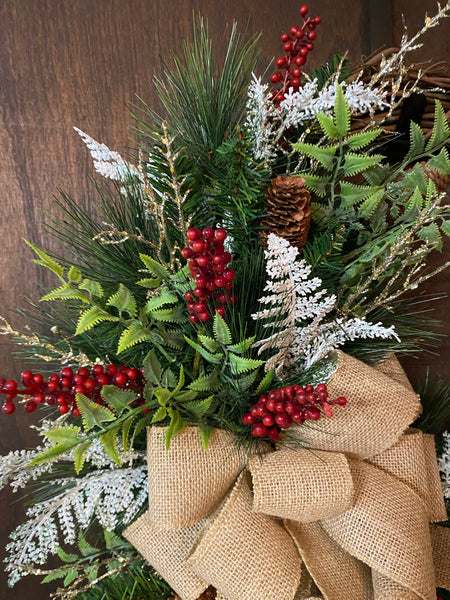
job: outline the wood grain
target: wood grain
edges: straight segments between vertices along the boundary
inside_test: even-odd
[[[0,312],[20,328],[25,324],[15,313],[15,307],[23,305],[26,296],[39,298],[39,288],[52,283],[46,274],[32,262],[32,253],[21,240],[26,238],[36,244],[53,249],[55,245],[42,224],[55,213],[54,196],[61,189],[78,199],[83,206],[90,206],[92,194],[89,178],[92,174],[90,159],[81,141],[71,128],[75,125],[115,150],[131,147],[128,106],[137,95],[154,105],[153,72],[160,72],[160,56],[169,59],[172,51],[179,48],[180,40],[191,35],[193,10],[208,18],[212,37],[217,40],[218,54],[223,53],[226,43],[225,24],[236,20],[250,32],[261,31],[262,65],[266,65],[281,52],[280,34],[299,21],[298,2],[287,0],[282,5],[276,0],[230,0],[226,2],[162,0],[7,0],[0,4],[0,238],[2,243],[0,255]],[[327,60],[334,52],[348,49],[355,63],[382,43],[390,44],[398,35],[399,11],[403,10],[414,19],[423,12],[423,2],[402,0],[371,2],[367,0],[316,0],[310,11],[322,15],[323,23],[318,31],[317,46],[307,67]],[[12,418],[0,417],[0,452],[31,446],[36,443],[28,427],[31,418],[16,413]],[[32,592],[34,600],[49,598],[49,587],[38,587],[34,578],[27,578],[10,592],[3,576],[0,580],[0,598],[25,598]],[[23,516],[21,505],[11,504],[11,496],[4,493],[0,496],[2,541]],[[17,376],[22,366],[11,358],[12,346],[0,339],[0,375]],[[444,58],[449,46],[436,37],[432,41],[436,58]],[[450,354],[447,344],[443,358],[433,363],[435,371],[445,371],[440,366]],[[448,279],[442,278],[433,290],[448,287]],[[390,9],[393,27],[385,14]]]

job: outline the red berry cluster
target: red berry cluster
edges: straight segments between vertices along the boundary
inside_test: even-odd
[[[300,9],[300,14],[303,19],[303,25],[300,27],[292,26],[289,33],[283,33],[281,37],[286,54],[276,60],[276,65],[279,70],[272,75],[271,80],[272,84],[281,84],[280,87],[272,90],[272,99],[277,106],[284,100],[286,91],[291,87],[294,91],[298,91],[300,84],[300,78],[302,74],[302,67],[306,62],[308,54],[314,47],[314,41],[317,35],[315,29],[321,22],[321,17],[318,16],[313,18],[309,17],[305,18],[309,8],[304,4]]]
[[[273,442],[278,441],[280,430],[288,429],[293,423],[301,424],[308,420],[317,421],[321,416],[321,408],[329,418],[333,416],[331,405],[345,406],[347,402],[346,398],[341,396],[333,400],[328,399],[328,393],[326,384],[320,384],[315,387],[307,384],[304,388],[297,385],[280,388],[260,397],[257,403],[253,405],[249,412],[243,415],[242,419],[243,425],[252,425],[251,431],[252,437],[266,437]]]
[[[101,390],[104,385],[115,385],[120,388],[142,390],[144,384],[141,370],[124,366],[118,367],[112,364],[105,365],[95,364],[90,370],[85,367],[79,368],[75,373],[70,367],[66,367],[61,370],[59,375],[53,374],[45,381],[43,375],[39,373],[34,374],[29,370],[23,371],[21,375],[23,389],[19,389],[17,381],[0,378],[0,394],[6,394],[7,397],[2,407],[3,413],[9,415],[14,413],[15,407],[13,400],[18,396],[26,397],[25,410],[30,413],[34,412],[39,404],[56,405],[60,414],[67,414],[70,410],[73,417],[80,417],[80,412],[76,404],[75,397],[77,393],[83,394],[102,406]]]
[[[189,320],[193,323],[208,321],[211,316],[208,303],[213,300],[218,303],[214,307],[215,311],[223,317],[225,316],[225,304],[234,304],[234,296],[227,292],[231,290],[235,273],[234,269],[225,266],[231,261],[231,254],[224,249],[224,241],[228,235],[222,227],[215,230],[209,227],[202,230],[191,228],[186,232],[190,247],[183,248],[181,252],[183,257],[187,259],[191,275],[195,278],[196,289],[186,291],[185,296],[189,313]]]

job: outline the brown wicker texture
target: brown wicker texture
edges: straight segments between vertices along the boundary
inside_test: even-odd
[[[272,233],[287,240],[293,246],[301,250],[306,243],[310,226],[311,216],[311,195],[304,185],[304,179],[296,176],[279,176],[271,180],[271,185],[268,189],[265,201],[266,215],[259,220],[262,228],[260,232],[260,238],[264,246],[266,246],[268,234]]]
[[[244,473],[239,478],[232,492],[219,513],[210,526],[206,527],[195,546],[187,564],[199,577],[208,581],[222,593],[229,600],[293,600],[300,582],[301,562],[298,553],[290,536],[278,522],[266,515],[252,511],[253,500],[248,473]]]
[[[421,409],[419,397],[413,392],[376,369],[338,350],[338,368],[328,382],[328,390],[331,397],[345,396],[348,402],[345,409],[335,412],[333,418],[317,425],[291,427],[292,435],[298,437],[305,447],[329,451],[341,452],[363,458],[371,457],[380,453],[394,444],[403,432],[417,417]],[[396,399],[394,408],[392,398]],[[394,410],[396,418],[392,418]]]

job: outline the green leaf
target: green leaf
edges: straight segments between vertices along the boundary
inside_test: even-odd
[[[342,138],[347,134],[350,129],[350,113],[349,106],[341,86],[338,85],[336,88],[336,96],[334,110],[335,123],[339,137]]]
[[[201,419],[208,411],[215,396],[211,396],[207,398],[199,401],[191,402],[184,404],[183,408],[187,410],[197,419]]]
[[[425,194],[427,190],[427,179],[424,172],[423,168],[418,164],[416,164],[411,171],[406,174],[403,179],[402,182],[405,188],[412,190],[414,190],[418,187],[421,193]]]
[[[69,284],[66,284],[54,289],[40,298],[40,301],[68,300],[74,299],[80,301],[84,303],[89,303],[88,298],[80,291]]]
[[[193,390],[188,390],[190,391],[185,391],[181,393],[178,393],[176,397],[177,404],[188,402],[195,400],[197,398],[198,394],[197,392]]]
[[[381,134],[383,130],[381,128],[377,128],[370,131],[352,134],[345,141],[346,146],[351,150],[358,150],[363,148],[367,146],[371,143]]]
[[[73,456],[74,456],[74,467],[77,474],[79,474],[83,467],[85,458],[85,454],[92,444],[92,440],[88,440],[81,443],[75,448]]]
[[[424,240],[428,243],[433,245],[437,250],[442,250],[442,238],[437,224],[433,222],[429,225],[423,228],[417,233],[418,237]]]
[[[40,583],[44,584],[49,583],[56,580],[57,579],[65,577],[67,573],[68,569],[66,569],[62,571],[54,572],[50,573],[44,577]]]
[[[359,215],[363,218],[370,218],[373,214],[383,199],[384,198],[385,190],[381,189],[370,195],[359,208]]]
[[[159,329],[158,332],[162,339],[162,342],[164,345],[174,349],[181,350],[185,346],[183,332],[173,331],[175,330],[169,331]]]
[[[329,193],[330,182],[328,178],[319,176],[306,174],[302,174],[303,179],[304,178],[307,189],[317,194],[321,198],[325,197]]]
[[[200,376],[191,383],[189,384],[188,389],[196,391],[217,391],[221,386],[218,376],[218,373],[215,369],[210,375],[204,375]]]
[[[100,441],[102,444],[106,454],[118,465],[120,466],[121,462],[117,446],[117,435],[120,429],[120,425],[111,429],[99,437]]]
[[[120,283],[118,291],[107,299],[106,305],[114,307],[118,310],[120,316],[124,312],[128,313],[132,319],[135,317],[137,312],[137,306],[136,301],[133,295],[127,287]]]
[[[230,330],[227,324],[223,318],[220,314],[216,312],[214,318],[213,325],[213,329],[215,337],[218,342],[223,345],[228,345],[232,343],[232,338]]]
[[[119,318],[112,315],[105,311],[99,307],[93,305],[93,307],[84,311],[81,315],[78,321],[76,330],[74,335],[78,335],[90,329],[96,325],[101,322],[108,321],[115,322],[119,321]]]
[[[332,118],[328,115],[321,113],[317,115],[317,119],[322,130],[325,135],[331,140],[332,140],[338,136],[338,131],[336,126]]]
[[[298,143],[292,144],[293,148],[299,152],[319,162],[326,170],[331,171],[333,167],[333,160],[336,153],[336,148],[333,146],[323,147],[312,144],[304,143]]]
[[[198,338],[202,344],[209,352],[214,353],[216,352],[219,346],[218,342],[212,338],[208,336],[203,335],[199,335]]]
[[[117,350],[118,354],[142,342],[152,340],[153,337],[150,331],[145,327],[144,327],[140,321],[136,321],[126,328],[122,333],[119,339],[118,346]]]
[[[166,388],[173,389],[175,388],[177,384],[177,380],[176,376],[170,368],[166,368],[168,369],[165,369],[161,377],[161,386]]]
[[[424,148],[425,144],[425,137],[420,126],[412,120],[410,126],[410,146],[408,154],[408,158],[411,159],[423,153]]]
[[[149,425],[151,424],[152,419],[151,415],[147,415],[146,417],[140,418],[135,427],[133,433],[132,440],[133,444],[134,440],[139,434],[142,431]]]
[[[60,265],[47,254],[29,241],[24,240],[27,245],[38,255],[40,259],[33,259],[33,262],[47,268],[53,272],[61,279],[63,278],[64,268]]]
[[[75,554],[70,553],[66,553],[60,546],[57,549],[57,554],[62,561],[66,563],[71,563],[75,562],[79,560],[79,556]]]
[[[59,457],[68,453],[76,444],[71,442],[67,442],[65,443],[61,442],[61,443],[46,449],[37,456],[31,461],[30,461],[29,465],[33,466],[49,462]]]
[[[182,432],[187,424],[186,420],[175,410],[172,408],[168,408],[168,412],[171,419],[170,423],[167,430],[166,437],[166,450],[169,450],[170,444],[171,439],[175,436]]]
[[[112,408],[118,416],[125,410],[129,410],[129,406],[136,398],[136,394],[133,390],[121,389],[114,385],[104,385],[101,390],[101,396],[106,403]]]
[[[103,533],[104,535],[106,549],[111,550],[115,550],[124,547],[124,541],[112,531],[104,529]]]
[[[154,394],[161,406],[166,406],[167,402],[173,397],[173,393],[169,390],[164,388],[162,388],[154,390]]]
[[[187,320],[185,313],[184,307],[180,304],[171,309],[166,309],[154,310],[149,313],[154,320],[162,322],[177,323],[182,322]]]
[[[77,426],[72,425],[69,425],[50,430],[44,432],[44,436],[48,439],[58,442],[58,443],[63,442],[72,443],[74,444],[79,442],[79,433],[81,432],[81,428]]]
[[[115,420],[116,416],[107,408],[99,405],[82,394],[78,393],[76,396],[76,401],[82,417],[84,429],[88,432],[96,426],[101,427],[103,422],[110,422]]]
[[[430,151],[435,147],[447,141],[450,135],[450,131],[445,112],[439,100],[436,100],[435,111],[434,124],[431,137],[428,142],[426,147],[426,151]]]
[[[181,391],[184,386],[185,382],[185,378],[183,365],[180,365],[180,370],[178,382],[177,386],[174,390],[173,395],[175,396]]]
[[[192,347],[202,356],[209,362],[213,364],[220,364],[223,358],[223,354],[219,353],[212,354],[205,349],[201,346],[186,336],[184,336],[187,343]]]
[[[443,220],[441,223],[441,229],[444,234],[449,237],[450,237],[450,220]]]
[[[66,587],[76,579],[78,575],[78,571],[75,569],[69,569],[69,570],[65,578],[63,583],[64,587]]]
[[[136,284],[149,289],[154,289],[160,286],[162,280],[159,278],[145,278],[137,281]]]
[[[102,298],[104,296],[104,292],[101,284],[95,281],[85,278],[79,286],[80,289],[86,290],[91,298],[94,297]]]
[[[248,371],[256,369],[265,364],[265,361],[241,357],[230,353],[229,357],[230,369],[233,374],[239,374],[244,373]]]
[[[153,276],[155,278],[162,280],[168,279],[170,276],[170,274],[164,266],[146,254],[140,253],[140,258],[148,270]]]
[[[269,370],[261,381],[255,393],[256,395],[260,395],[265,393],[268,389],[269,390],[272,383],[275,372],[275,371],[276,370],[273,369]]]
[[[152,424],[155,423],[159,422],[165,419],[168,415],[167,410],[165,406],[160,406],[154,414],[152,418]]]
[[[361,173],[373,166],[377,165],[384,157],[381,155],[363,156],[348,152],[345,156],[343,169],[343,173],[345,177]]]
[[[94,547],[90,544],[87,541],[83,533],[84,532],[80,530],[78,536],[77,544],[83,557],[87,557],[100,551],[99,549]]]
[[[240,393],[244,393],[247,392],[254,383],[258,374],[259,373],[255,370],[247,375],[238,379],[236,383]]]
[[[91,566],[85,569],[85,572],[87,576],[87,581],[91,582],[95,581],[98,577],[98,567],[94,565]]]
[[[161,381],[162,368],[161,364],[156,355],[155,350],[151,350],[145,358],[143,362],[144,376],[147,381],[152,383],[155,385],[161,386]]]
[[[207,424],[201,423],[198,428],[200,438],[202,445],[205,450],[207,450],[209,445],[210,440],[214,432],[214,427],[211,427],[213,426]]]
[[[149,299],[146,305],[147,314],[152,312],[150,311],[156,310],[164,306],[172,304],[178,303],[178,297],[174,294],[169,291],[165,286],[161,290],[160,295],[156,294]]]
[[[372,186],[357,185],[349,182],[342,181],[340,193],[342,201],[344,207],[350,207],[360,203],[373,193],[377,191],[378,187]]]
[[[127,452],[128,448],[128,443],[131,427],[136,418],[136,415],[130,415],[130,417],[125,420],[122,424],[122,444],[124,452]]]
[[[254,342],[256,338],[254,335],[253,337],[247,338],[236,344],[228,346],[227,349],[235,353],[243,355],[247,352]]]
[[[416,187],[413,193],[405,207],[407,212],[413,211],[416,213],[422,209],[423,205],[423,197],[418,187]]]
[[[446,176],[450,174],[450,163],[449,156],[448,152],[446,148],[442,148],[439,154],[433,157],[427,162],[426,166],[430,169],[437,171],[443,175]]]
[[[73,266],[69,269],[68,274],[68,279],[70,283],[78,283],[81,281],[82,275],[81,271],[77,268],[77,267]]]

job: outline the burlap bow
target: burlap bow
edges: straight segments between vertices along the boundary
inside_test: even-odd
[[[148,428],[149,510],[126,530],[124,535],[184,600],[195,600],[212,584],[220,600],[313,600],[313,596],[333,600],[436,600],[435,586],[450,588],[450,530],[430,524],[446,519],[435,454],[433,437],[407,428],[420,412],[420,400],[412,389],[398,362],[393,359],[374,369],[339,351],[337,370],[328,383],[330,396],[346,395],[348,406],[324,424],[298,427],[294,432],[307,448],[267,450],[248,459],[233,448],[233,435],[224,431],[215,431],[208,452],[201,447],[196,427],[189,428],[172,440],[170,450],[165,452],[165,428]]]

